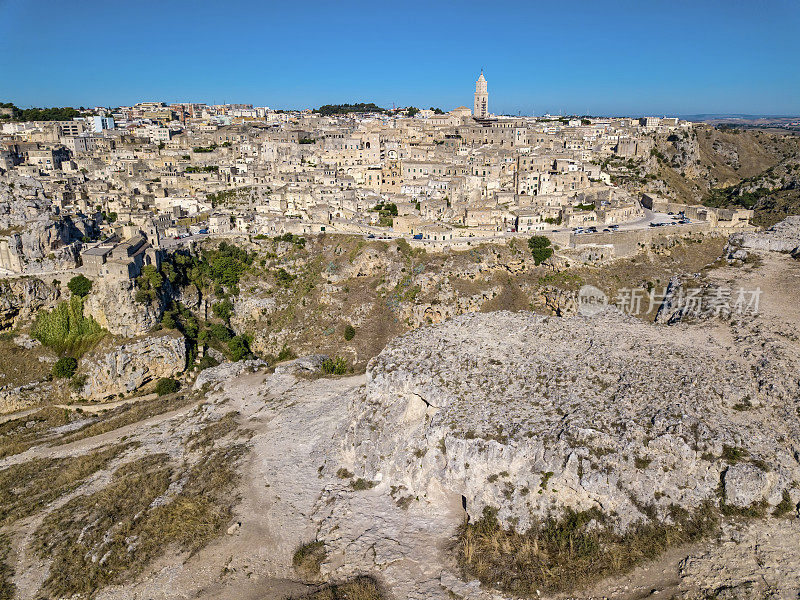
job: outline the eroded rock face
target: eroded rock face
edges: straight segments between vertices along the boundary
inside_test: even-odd
[[[670,504],[692,510],[716,496],[724,472],[726,497],[730,486],[732,502],[740,507],[765,500],[774,506],[786,489],[795,503],[800,501],[800,492],[791,485],[800,475],[795,453],[800,449],[800,427],[795,416],[798,366],[772,348],[761,352],[727,347],[703,330],[677,325],[669,327],[644,324],[610,309],[590,318],[580,316],[564,319],[509,312],[466,315],[437,326],[416,330],[391,342],[369,365],[366,389],[351,402],[357,421],[345,431],[344,454],[361,477],[385,481],[413,496],[463,498],[470,518],[479,519],[485,506],[497,507],[499,520],[524,532],[533,518],[556,514],[567,507],[579,510],[598,507],[624,528],[642,519],[669,520]],[[729,466],[725,448],[745,458],[738,464]]]
[[[28,277],[0,280],[0,329],[10,328],[33,318],[39,309],[52,309],[57,303],[61,295],[58,287],[46,283],[40,279]]]
[[[92,289],[84,305],[84,313],[88,316],[92,316],[101,326],[113,334],[128,337],[133,337],[146,334],[155,326],[163,311],[163,304],[158,300],[154,303],[142,303],[135,300],[136,287],[132,281],[101,278],[94,282]]]
[[[129,393],[147,383],[163,377],[173,377],[184,371],[186,364],[186,347],[184,337],[176,332],[159,332],[154,334],[129,340],[104,342],[97,348],[81,359],[79,374],[87,377],[80,395],[88,399],[97,400],[121,393]]]
[[[790,253],[800,248],[800,216],[791,216],[761,232],[733,234],[730,239],[730,253],[736,252],[740,248]]]

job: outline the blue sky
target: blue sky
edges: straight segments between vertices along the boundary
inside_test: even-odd
[[[305,108],[327,103],[373,101],[383,106],[471,106],[474,83],[482,66],[489,84],[490,110],[497,113],[682,114],[711,113],[800,114],[800,0],[662,0],[485,2],[459,1],[350,2],[343,0],[293,2],[144,0],[134,2],[102,1],[0,0],[0,99],[24,106],[129,104],[143,100],[250,103],[278,108]]]

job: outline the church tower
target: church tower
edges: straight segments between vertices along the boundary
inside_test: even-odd
[[[476,83],[474,98],[474,109],[473,114],[475,118],[488,118],[489,114],[488,107],[488,85],[483,73],[482,69],[480,76]]]

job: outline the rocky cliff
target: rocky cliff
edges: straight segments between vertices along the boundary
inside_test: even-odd
[[[52,309],[61,297],[61,293],[59,287],[51,285],[40,279],[29,277],[23,277],[14,279],[0,280],[0,329],[12,328],[34,318],[37,311],[41,309]]]
[[[173,331],[168,332],[159,332],[129,340],[107,339],[91,352],[82,358],[78,377],[85,375],[85,382],[79,394],[87,399],[98,400],[117,394],[130,392],[149,382],[165,377],[172,377],[182,372],[186,365],[186,345],[182,335]]]
[[[113,334],[128,337],[144,335],[155,326],[163,312],[163,305],[160,299],[150,303],[142,303],[135,300],[136,287],[132,281],[101,278],[94,282],[92,290],[85,303],[84,308],[85,314],[94,318],[101,326]]]

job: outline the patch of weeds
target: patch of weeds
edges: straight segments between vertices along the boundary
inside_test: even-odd
[[[362,478],[359,478],[351,482],[351,488],[355,491],[364,491],[375,487],[376,483],[371,481],[366,480]]]
[[[782,495],[782,499],[780,503],[778,503],[772,513],[773,516],[777,517],[781,517],[785,516],[791,512],[796,508],[793,504],[790,497],[788,490],[784,489]]]
[[[7,534],[0,534],[0,600],[9,600],[15,597],[16,593],[16,587],[12,580],[14,574],[14,570],[8,563],[11,553],[11,548],[10,541]]]
[[[299,597],[297,600],[384,600],[386,597],[375,580],[367,576],[360,576],[352,580],[342,583],[327,584],[320,589],[305,595]]]
[[[648,468],[652,461],[652,459],[637,456],[634,460],[634,464],[636,468],[640,470],[644,470]]]
[[[727,445],[723,445],[723,449],[722,453],[721,458],[727,462],[732,465],[735,464],[746,457],[748,453],[746,450],[736,447]]]
[[[749,519],[754,518],[761,518],[765,516],[767,512],[768,505],[766,501],[762,501],[754,503],[746,507],[739,507],[728,504],[721,500],[719,505],[721,514],[727,517],[737,517]]]
[[[293,556],[292,563],[294,567],[303,577],[316,578],[320,575],[320,567],[326,556],[325,544],[321,541],[314,541],[298,547]]]
[[[352,478],[354,474],[347,469],[343,467],[337,470],[336,475],[338,478],[343,479],[347,479]]]
[[[321,370],[324,375],[343,375],[347,373],[349,369],[346,361],[342,358],[337,356],[338,357],[324,359],[321,364]]]

